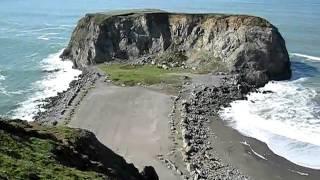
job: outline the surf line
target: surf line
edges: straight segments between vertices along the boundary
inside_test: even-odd
[[[308,60],[320,61],[320,57],[312,56],[299,53],[292,53],[290,54],[294,56],[306,58]]]

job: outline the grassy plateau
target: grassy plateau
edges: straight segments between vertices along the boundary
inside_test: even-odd
[[[139,65],[119,64],[106,64],[100,65],[100,69],[102,69],[105,73],[109,75],[109,77],[115,84],[120,85],[125,84],[123,85],[131,86],[139,84],[139,83],[145,85],[150,85],[162,83],[171,84],[175,84],[180,82],[180,79],[183,75],[183,73],[187,73],[187,70],[181,69],[180,68],[164,69],[158,67],[154,65]]]

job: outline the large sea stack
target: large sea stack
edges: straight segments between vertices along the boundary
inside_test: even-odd
[[[241,74],[246,82],[254,85],[261,86],[270,80],[285,80],[291,77],[290,61],[284,40],[276,27],[264,19],[258,17],[243,15],[207,14],[197,14],[171,13],[154,10],[144,10],[142,11],[116,12],[88,14],[80,20],[72,35],[71,41],[61,56],[64,59],[69,59],[73,61],[75,66],[80,69],[92,64],[114,61],[129,62],[135,62],[138,60],[149,60],[162,53],[183,53],[188,59],[189,66],[196,67],[200,61],[216,61],[223,64],[229,72]]]

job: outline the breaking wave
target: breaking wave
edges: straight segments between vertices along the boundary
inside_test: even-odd
[[[244,135],[255,138],[266,143],[273,152],[299,165],[320,170],[320,98],[317,86],[307,86],[306,84],[316,81],[312,78],[317,78],[318,71],[310,65],[303,65],[305,60],[320,60],[320,58],[299,54],[293,54],[303,59],[299,62],[293,62],[293,70],[294,76],[291,81],[270,82],[263,87],[259,89],[259,92],[254,92],[247,95],[247,100],[240,100],[232,102],[229,107],[224,108],[220,111],[220,115],[225,122],[229,125]],[[261,93],[264,91],[269,91],[273,93]]]
[[[38,111],[42,111],[44,109],[39,109],[39,105],[43,103],[41,100],[50,97],[56,96],[58,92],[66,91],[69,87],[69,83],[73,80],[77,79],[77,78],[81,73],[81,71],[72,68],[73,64],[71,61],[63,61],[58,57],[62,52],[62,50],[57,53],[49,55],[49,56],[41,61],[41,68],[43,72],[51,72],[46,74],[42,80],[33,83],[33,88],[35,89],[35,93],[29,98],[25,101],[19,104],[19,106],[14,112],[13,118],[18,118],[27,120],[31,121]]]

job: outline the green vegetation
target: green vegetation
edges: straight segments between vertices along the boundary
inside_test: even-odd
[[[246,25],[251,26],[267,27],[273,26],[266,20],[266,19],[258,17],[253,17],[255,18],[251,18],[250,21],[245,23]]]
[[[20,180],[29,179],[36,180],[41,179],[45,180],[50,179],[64,180],[103,179],[139,179],[141,176],[138,171],[133,165],[127,164],[124,159],[102,144],[98,140],[91,132],[80,129],[76,129],[63,126],[47,126],[41,125],[35,122],[29,123],[25,121],[17,120],[12,120],[0,118],[0,179],[16,179]]]
[[[188,70],[178,68],[166,69],[160,68],[154,65],[140,65],[118,64],[107,64],[109,65],[104,64],[99,67],[111,77],[109,77],[115,84],[119,85],[124,84],[129,86],[133,86],[139,83],[146,85],[150,85],[162,83],[170,84],[174,84],[179,83],[183,73],[187,72]]]
[[[77,169],[70,167],[64,166],[55,160],[55,155],[52,151],[58,146],[58,142],[52,139],[48,138],[41,138],[33,136],[17,136],[2,130],[0,130],[0,179],[70,179],[103,179],[103,175],[96,172],[88,171],[81,171]],[[58,133],[61,137],[65,135],[70,138],[72,133],[78,134],[71,129],[66,127],[59,129],[55,128],[53,133]],[[38,131],[42,133],[53,130],[53,128],[42,128]]]
[[[207,19],[210,18],[226,18],[232,16],[237,16],[242,19],[243,23],[246,25],[251,26],[270,27],[271,25],[268,21],[262,18],[253,16],[245,15],[237,15],[221,13],[201,13],[197,14],[191,13],[185,13],[167,12],[162,10],[156,9],[133,9],[131,10],[119,10],[103,12],[86,14],[88,15],[86,16],[92,17],[95,23],[100,24],[104,24],[106,20],[107,20],[112,17],[119,16],[129,16],[133,17],[140,16],[144,14],[153,13],[167,13],[173,15],[179,15],[192,16],[196,17],[199,16]]]
[[[138,16],[142,14],[153,13],[161,13],[166,12],[158,9],[133,9],[131,10],[117,10],[104,12],[89,14],[86,15],[91,16],[94,18],[94,22],[95,22],[98,24],[102,24],[108,19],[111,17],[120,16]]]

